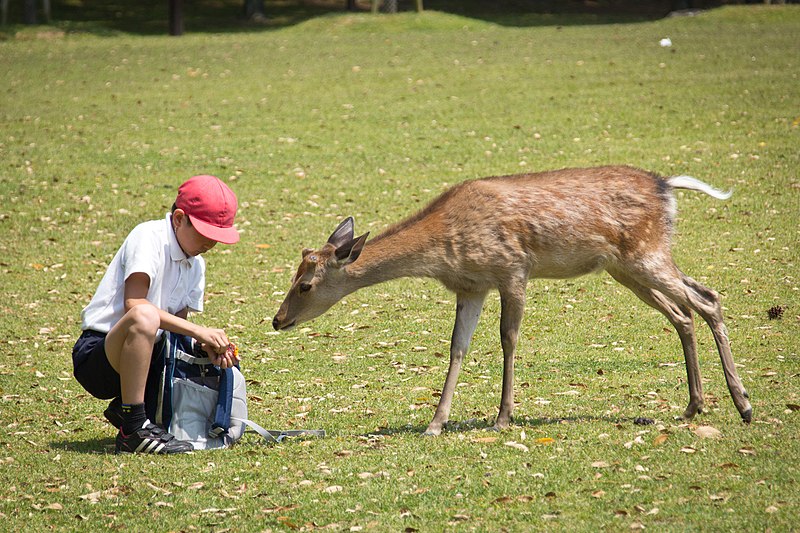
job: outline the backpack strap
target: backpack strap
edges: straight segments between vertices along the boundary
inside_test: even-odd
[[[209,437],[217,438],[227,433],[230,426],[233,396],[234,380],[232,369],[228,368],[226,369],[221,369],[217,405],[215,411],[214,421],[208,433]]]
[[[199,365],[208,365],[212,364],[210,357],[197,357],[185,352],[181,350],[176,350],[175,359],[183,361],[190,364]]]
[[[268,430],[253,421],[245,419],[241,421],[248,427],[252,429],[262,436],[267,443],[279,443],[287,437],[308,436],[319,437],[325,437],[325,430]]]
[[[175,360],[177,349],[177,340],[173,333],[164,330],[161,341],[164,344],[159,354],[160,362],[158,366],[160,376],[156,407],[155,408],[154,422],[168,429],[172,418],[172,380],[174,373]]]

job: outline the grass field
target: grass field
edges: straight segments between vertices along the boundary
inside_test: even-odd
[[[624,23],[530,15],[521,28],[439,12],[385,16],[333,14],[278,28],[206,32],[176,38],[74,24],[5,29],[0,46],[0,511],[7,531],[59,529],[442,531],[630,530],[681,531],[790,531],[800,529],[800,320],[798,267],[800,231],[800,8],[745,7],[717,9],[697,16]],[[728,394],[709,329],[697,324],[707,411],[690,423],[678,419],[689,399],[679,340],[667,322],[606,275],[531,283],[517,360],[515,427],[502,433],[488,432],[500,400],[499,298],[490,295],[457,389],[449,429],[438,438],[422,438],[444,380],[455,298],[430,280],[401,280],[356,292],[307,327],[276,335],[269,326],[304,246],[320,246],[343,217],[355,216],[357,232],[374,232],[415,211],[449,185],[475,177],[610,163],[632,164],[665,174],[689,174],[736,193],[724,203],[698,193],[681,193],[674,256],[683,270],[722,294],[735,359],[754,406],[754,422],[743,425]],[[124,237],[138,222],[163,217],[184,178],[208,172],[227,180],[239,196],[241,243],[209,252],[206,312],[195,320],[224,328],[242,348],[253,420],[273,428],[323,428],[329,437],[265,446],[250,434],[231,450],[170,458],[113,455],[114,432],[101,418],[105,403],[87,396],[71,376],[70,349],[80,330],[79,315]],[[767,310],[780,306],[783,317],[770,320]],[[638,416],[655,420],[651,426],[632,423]],[[701,425],[720,431],[706,439]]]

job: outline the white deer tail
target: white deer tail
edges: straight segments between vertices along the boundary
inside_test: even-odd
[[[667,181],[673,188],[695,190],[705,193],[717,199],[726,200],[732,196],[734,190],[724,191],[720,190],[713,187],[704,182],[689,176],[676,176],[674,177],[667,178]]]

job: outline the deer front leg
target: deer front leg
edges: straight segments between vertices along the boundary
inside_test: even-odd
[[[511,421],[514,404],[514,359],[520,325],[524,313],[525,299],[525,283],[520,286],[507,291],[501,289],[501,310],[500,333],[504,359],[502,388],[500,408],[494,427],[495,430],[507,429]]]
[[[423,435],[432,436],[439,435],[444,425],[448,420],[453,396],[464,356],[467,352],[481,313],[486,293],[476,295],[457,295],[456,317],[450,345],[450,363],[442,393],[433,418]]]

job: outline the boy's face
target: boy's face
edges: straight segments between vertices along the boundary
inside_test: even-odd
[[[205,252],[213,248],[218,242],[201,235],[191,224],[189,218],[182,209],[176,209],[172,215],[173,226],[177,240],[181,248],[187,256],[196,256]]]

